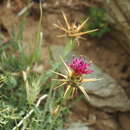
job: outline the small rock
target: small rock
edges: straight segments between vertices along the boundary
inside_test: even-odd
[[[94,130],[90,127],[89,127],[82,123],[78,122],[77,123],[73,123],[68,127],[70,128],[66,128],[63,130]]]
[[[120,113],[119,116],[119,122],[123,130],[130,130],[130,113]]]
[[[125,92],[121,86],[110,76],[102,71],[100,68],[93,64],[92,63],[91,69],[95,71],[91,74],[90,75],[86,75],[86,78],[96,78],[100,79],[101,77],[101,80],[94,82],[89,82],[85,84],[84,85],[85,88],[89,95],[90,99],[88,102],[92,105],[105,110],[109,112],[120,111],[129,111],[130,109],[130,102]]]
[[[119,130],[118,124],[117,123],[115,119],[108,114],[104,112],[98,111],[96,112],[97,118],[96,123],[94,128],[96,129],[103,130]]]

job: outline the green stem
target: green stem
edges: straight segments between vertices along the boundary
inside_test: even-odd
[[[74,49],[75,45],[75,39],[69,38],[67,41],[67,43],[64,49],[64,55],[63,56],[65,57]]]

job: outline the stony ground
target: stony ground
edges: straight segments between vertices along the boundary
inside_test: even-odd
[[[111,76],[125,91],[128,97],[130,97],[130,56],[127,55],[120,45],[119,46],[112,34],[115,32],[110,32],[102,37],[101,39],[92,39],[88,38],[87,40],[80,40],[80,46],[77,47],[76,50],[78,54],[87,56],[92,62],[98,66],[105,72]],[[63,45],[66,41],[65,37],[60,39],[56,37],[59,33],[54,27],[53,24],[58,22],[56,21],[60,19],[63,23],[63,19],[60,10],[62,9],[66,13],[68,18],[70,18],[70,21],[79,20],[84,17],[84,9],[94,4],[99,4],[99,2],[95,3],[87,3],[82,0],[79,4],[79,0],[74,1],[70,0],[67,3],[66,0],[61,1],[59,0],[55,1],[51,0],[46,0],[43,4],[44,9],[43,12],[43,21],[44,43],[43,56],[47,58],[47,52],[46,47],[54,45]],[[100,109],[90,106],[83,101],[75,104],[72,109],[72,113],[69,118],[69,122],[81,122],[90,127],[85,129],[99,130],[130,130],[130,114],[128,111],[122,112],[117,111],[113,113],[104,112],[100,107]],[[0,32],[5,36],[2,40],[8,40],[11,36],[13,30],[16,29],[16,26],[23,17],[24,16],[18,17],[17,15],[20,10],[25,7],[26,3],[22,2],[19,0],[13,0],[9,6],[7,3],[0,3]],[[36,34],[39,16],[38,4],[35,4],[30,10],[29,14],[27,18],[28,21],[24,33],[25,39],[25,46],[28,44],[33,47],[33,42]],[[65,125],[68,126],[68,124]]]

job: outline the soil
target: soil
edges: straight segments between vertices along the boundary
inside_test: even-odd
[[[91,61],[99,66],[105,72],[109,74],[115,79],[119,82],[119,83],[124,89],[128,95],[129,98],[130,96],[130,57],[125,51],[118,43],[117,39],[115,39],[112,35],[113,31],[112,29],[110,33],[105,34],[102,38],[98,39],[87,38],[86,40],[80,40],[80,44],[76,49],[79,53],[80,55],[84,55],[88,57]],[[60,45],[65,43],[66,39],[64,38],[57,38],[56,36],[60,33],[53,25],[53,24],[58,22],[58,20],[62,22],[63,24],[63,18],[61,14],[61,10],[65,10],[64,11],[67,15],[70,21],[78,21],[85,16],[84,10],[88,7],[92,5],[97,4],[99,5],[100,1],[96,2],[92,1],[88,3],[82,2],[84,1],[79,2],[79,0],[75,0],[75,2],[72,1],[74,0],[68,0],[68,2],[65,0],[62,1],[58,0],[54,2],[53,0],[46,0],[43,4],[44,9],[43,10],[43,25],[41,29],[44,33],[44,40],[43,57],[47,57],[47,47],[55,44]],[[17,31],[16,27],[23,17],[24,16],[17,16],[20,10],[24,8],[26,4],[26,2],[18,0],[13,0],[15,1],[11,1],[10,5],[11,6],[7,5],[7,1],[1,2],[0,5],[0,33],[5,37],[1,40],[5,41],[10,39],[12,34],[12,30],[16,30]],[[25,46],[29,46],[27,45],[34,46],[34,40],[36,35],[39,18],[40,12],[39,14],[38,4],[34,4],[29,11],[29,13],[27,17],[27,23],[24,32],[24,36]],[[74,104],[77,105],[76,109],[71,109],[73,110],[72,115],[70,115],[72,120],[74,121],[81,120],[85,122],[89,120],[87,118],[90,112],[90,108],[88,111],[89,106],[84,106],[86,104],[83,102],[78,103],[80,104]],[[98,113],[96,109],[90,107],[92,112],[93,111]],[[84,107],[80,108],[81,104]]]

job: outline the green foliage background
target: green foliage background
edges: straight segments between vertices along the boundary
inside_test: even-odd
[[[108,22],[106,9],[97,7],[90,7],[89,10],[88,15],[90,19],[87,25],[86,26],[85,30],[92,30],[96,28],[98,29],[98,31],[90,33],[89,36],[93,37],[100,38],[106,33],[110,31],[109,23]]]

